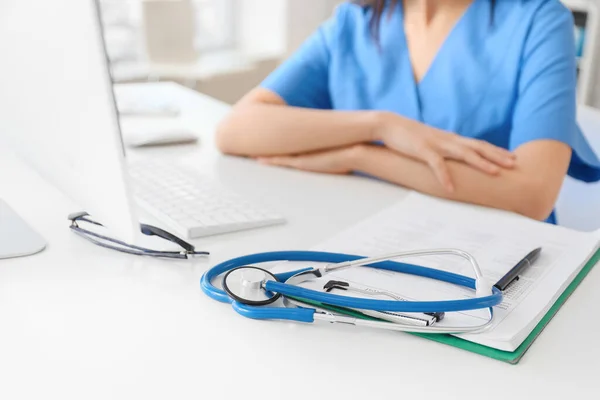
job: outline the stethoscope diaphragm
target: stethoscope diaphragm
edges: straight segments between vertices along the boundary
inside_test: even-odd
[[[234,300],[242,304],[252,306],[264,306],[272,304],[280,298],[282,294],[269,292],[264,289],[264,283],[268,280],[279,281],[271,272],[261,268],[250,266],[242,266],[230,271],[224,276],[222,284],[224,291]]]

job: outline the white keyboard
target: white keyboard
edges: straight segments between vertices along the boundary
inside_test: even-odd
[[[252,204],[241,197],[229,191],[211,179],[186,168],[165,163],[144,162],[131,165],[129,169],[137,202],[144,210],[165,224],[176,233],[184,235],[189,239],[279,224],[285,222],[282,216]]]

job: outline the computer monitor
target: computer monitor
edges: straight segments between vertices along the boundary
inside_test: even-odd
[[[137,240],[139,230],[125,164],[125,153],[120,131],[98,5],[95,0],[1,0],[0,6],[0,136],[42,175],[69,196],[81,209],[87,211],[109,228],[114,235],[125,240]]]

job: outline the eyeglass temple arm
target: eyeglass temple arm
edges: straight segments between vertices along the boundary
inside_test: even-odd
[[[140,224],[141,231],[144,235],[151,236],[157,236],[166,240],[168,240],[177,244],[190,253],[195,252],[195,247],[191,244],[176,236],[164,230],[157,227],[145,224]]]
[[[100,226],[104,226],[103,225],[88,218],[85,218],[89,216],[90,215],[86,212],[79,212],[75,213],[69,214],[68,219],[74,224],[78,221],[82,221],[90,223],[94,225]]]
[[[195,246],[164,230],[154,226],[145,224],[140,224],[141,231],[144,235],[149,236],[156,236],[161,238],[172,242],[177,244],[183,248],[186,252],[191,253],[195,253]],[[79,212],[68,215],[68,219],[75,223],[79,220],[94,224],[99,226],[103,226],[103,225],[87,218],[89,214],[85,212]]]

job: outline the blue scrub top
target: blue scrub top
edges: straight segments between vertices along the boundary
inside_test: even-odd
[[[297,52],[266,79],[261,86],[275,92],[291,106],[320,109],[355,110],[383,110],[390,111],[444,130],[487,141],[501,147],[513,150],[528,142],[540,139],[551,139],[566,143],[574,150],[568,173],[571,177],[588,182],[600,180],[600,162],[576,124],[576,61],[573,16],[558,0],[497,0],[492,23],[490,0],[475,0],[448,36],[421,83],[415,81],[404,34],[402,2],[381,20],[379,45],[373,40],[369,26],[373,10],[348,2],[339,6],[334,16],[320,27]]]

